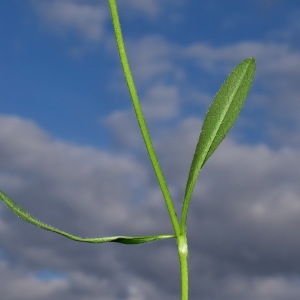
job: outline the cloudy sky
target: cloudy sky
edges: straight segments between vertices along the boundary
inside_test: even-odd
[[[229,135],[203,169],[194,193],[188,223],[190,274],[190,299],[217,300],[296,300],[300,299],[300,142],[300,3],[296,0],[216,0],[204,1],[172,0],[123,0],[118,4],[129,57],[144,111],[174,201],[179,214],[190,163],[204,115],[214,95],[230,70],[244,58],[252,56],[257,60],[257,71],[253,87],[240,117]],[[141,235],[173,232],[164,203],[140,136],[118,59],[106,0],[1,0],[0,8],[0,188],[37,217],[47,223],[80,236]],[[0,210],[0,291],[2,300],[97,300],[121,300],[179,299],[179,272],[175,240],[169,240],[136,246],[116,244],[81,244],[22,222],[2,204]]]

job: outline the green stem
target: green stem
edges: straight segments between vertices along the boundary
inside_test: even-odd
[[[136,90],[133,78],[131,72],[127,56],[122,34],[116,2],[115,0],[108,0],[110,8],[116,40],[121,62],[125,77],[131,97],[134,109],[138,122],[144,141],[157,178],[165,201],[176,237],[180,236],[180,228],[173,203],[166,183],[154,148],[147,127],[143,114],[138,96]]]
[[[124,74],[131,97],[134,109],[142,135],[151,161],[164,198],[176,237],[178,249],[178,253],[180,265],[181,283],[181,300],[188,300],[188,248],[185,228],[180,230],[180,225],[176,213],[175,208],[166,183],[154,148],[150,136],[141,107],[130,68],[127,56],[122,34],[116,2],[115,0],[108,0],[110,8],[117,45]]]
[[[186,234],[182,234],[177,240],[178,246],[178,252],[180,265],[181,285],[181,300],[188,300],[188,246],[187,241]]]
[[[181,218],[180,225],[181,232],[186,232],[187,220],[188,212],[192,195],[193,193],[193,189],[195,185],[197,177],[192,181],[191,186],[191,188],[186,191],[184,197],[181,214]],[[200,175],[200,172],[199,173]]]

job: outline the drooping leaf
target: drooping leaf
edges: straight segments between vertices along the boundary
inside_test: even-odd
[[[176,237],[173,235],[164,235],[142,236],[116,236],[110,237],[88,238],[84,238],[68,233],[56,228],[44,223],[32,216],[29,212],[24,209],[14,201],[7,195],[4,192],[0,190],[0,198],[7,207],[15,214],[19,217],[28,222],[43,229],[54,232],[76,241],[90,243],[102,243],[113,242],[125,244],[139,244],[165,239],[172,238]]]
[[[253,81],[255,70],[255,62],[254,58],[250,57],[238,64],[228,76],[220,89],[216,95],[205,117],[202,128],[193,158],[185,191],[184,210],[186,212],[199,172],[203,166],[225,137],[235,122],[242,108]]]

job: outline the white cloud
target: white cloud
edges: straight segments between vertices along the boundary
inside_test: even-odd
[[[111,114],[104,119],[103,123],[107,125],[109,129],[116,138],[117,145],[122,147],[129,148],[127,147],[133,148],[137,148],[142,147],[142,139],[139,130],[137,121],[135,119],[134,113],[131,109],[126,111],[116,111]]]
[[[279,300],[283,299],[295,300],[299,298],[300,291],[299,286],[294,283],[294,279],[288,280],[286,278],[279,276],[267,276],[269,277],[258,276],[252,279],[250,279],[241,275],[236,275],[228,278],[224,278],[218,285],[218,291],[215,292],[215,295],[208,299],[217,300],[220,294],[222,295],[222,299],[226,300],[237,299],[251,300],[254,299],[266,299]]]
[[[125,2],[127,3],[121,1],[118,5],[119,5],[120,9],[125,10],[123,11],[127,13],[130,14],[134,13],[139,16],[142,14],[147,16],[151,18],[155,18],[159,16],[163,11],[168,11],[169,18],[173,13],[173,9],[175,9],[184,5],[185,1],[183,0],[163,0],[141,1],[129,0]]]
[[[300,120],[298,95],[300,94],[299,84],[300,54],[298,50],[292,48],[287,44],[257,42],[253,41],[245,41],[234,44],[215,47],[205,43],[196,43],[188,45],[181,45],[170,42],[158,36],[150,36],[135,42],[129,42],[128,50],[134,76],[142,99],[155,93],[157,99],[162,99],[161,107],[168,106],[169,112],[175,116],[179,104],[187,104],[193,97],[192,93],[202,95],[198,100],[199,108],[204,103],[203,99],[210,99],[207,95],[211,94],[211,98],[218,90],[212,91],[205,87],[206,82],[213,80],[222,82],[235,65],[247,57],[252,56],[256,59],[257,69],[252,90],[247,104],[253,116],[248,115],[248,123],[254,119],[258,120],[257,113],[267,115],[267,119],[262,117],[253,125],[255,130],[265,135],[269,142],[276,145],[287,144],[299,147],[300,141],[297,132]],[[168,101],[169,97],[164,98],[163,93],[171,86],[176,86],[177,91],[172,100]],[[198,66],[198,77],[201,73],[199,83],[195,80],[193,73],[188,71],[188,65]],[[146,103],[153,103],[153,107],[159,108],[154,99]],[[160,86],[161,93],[157,94],[157,86]],[[182,99],[179,101],[179,94]]]
[[[54,279],[50,281],[44,281],[37,278],[32,274],[23,270],[18,270],[4,261],[0,261],[0,274],[2,274],[1,287],[2,299],[6,300],[7,299],[48,299],[51,297],[55,297],[65,292],[68,288],[68,281],[65,279]]]
[[[152,1],[140,1],[128,0],[130,1],[126,1],[126,3],[122,2],[120,2],[120,8],[122,8],[128,10],[128,9],[131,10],[141,13],[141,12],[147,15],[152,17],[157,16],[161,9],[161,5],[160,1],[156,0]]]
[[[175,117],[179,115],[179,111],[180,97],[178,89],[174,86],[170,86],[156,85],[151,88],[142,99],[144,111],[147,119],[158,120],[167,120]]]
[[[208,162],[200,177],[191,205],[189,224],[191,276],[191,295],[205,296],[209,299],[217,299],[221,292],[230,300],[237,295],[254,295],[255,299],[263,300],[274,295],[270,287],[273,272],[281,272],[286,278],[280,279],[282,294],[286,293],[288,300],[294,300],[300,291],[286,279],[297,271],[300,239],[298,243],[299,186],[297,180],[300,176],[298,166],[299,152],[288,148],[276,152],[265,146],[241,146],[228,138],[222,146]],[[101,150],[69,144],[54,140],[33,123],[14,117],[1,117],[0,147],[1,179],[7,175],[19,178],[15,187],[13,182],[1,187],[41,219],[66,230],[86,236],[113,234],[142,234],[171,232],[166,210],[150,166],[140,164],[145,160],[139,155],[135,157],[105,152]],[[52,269],[67,274],[67,278],[54,281],[51,289],[22,271],[23,280],[31,282],[40,293],[50,293],[42,299],[55,298],[74,299],[94,299],[98,296],[107,299],[120,298],[135,299],[136,295],[142,299],[153,299],[161,296],[165,299],[173,299],[178,293],[175,283],[178,279],[177,259],[174,241],[158,242],[152,245],[133,246],[115,245],[87,245],[75,243],[51,233],[45,232],[23,223],[11,214],[5,207],[1,207],[1,218],[6,225],[1,232],[2,245],[9,255],[18,258],[27,269]],[[176,206],[180,207],[181,200],[188,169],[199,132],[200,122],[194,119],[185,119],[172,129],[166,130],[154,140],[171,188],[175,193]],[[20,266],[6,265],[11,274],[10,281],[17,279]],[[248,282],[255,282],[254,291],[247,287]],[[259,286],[256,281],[257,275],[261,277]],[[6,286],[6,292],[10,295],[10,287]],[[24,299],[16,294],[14,299]],[[233,278],[244,278],[238,282]],[[221,287],[216,292],[215,285]],[[225,274],[218,277],[217,273]]]
[[[80,1],[62,0],[57,0],[53,1],[34,1],[32,2],[37,12],[44,23],[49,25],[59,33],[71,32],[75,32],[85,39],[92,41],[98,41],[102,39],[104,34],[104,23],[108,17],[108,12],[103,5],[97,3],[97,5]]]
[[[148,199],[157,195],[157,186],[145,188],[149,178],[145,168],[130,155],[119,155],[87,147],[82,147],[55,140],[50,137],[33,123],[16,117],[2,117],[0,119],[0,126],[4,128],[0,134],[0,158],[2,183],[1,188],[38,218],[57,227],[82,236],[99,236],[125,234],[143,234],[170,233],[170,226],[162,216],[168,217],[162,201],[155,201],[149,204]],[[89,294],[96,299],[101,295],[107,299],[114,299],[124,292],[134,298],[139,293],[155,293],[155,288],[150,287],[142,291],[141,286],[149,286],[146,279],[140,279],[134,274],[126,275],[127,281],[124,281],[124,273],[120,272],[122,268],[118,259],[118,251],[125,252],[130,256],[132,252],[128,246],[98,245],[89,246],[71,241],[48,232],[43,231],[21,221],[2,205],[0,210],[3,223],[1,227],[2,240],[5,251],[23,261],[29,269],[52,269],[68,274],[68,283],[65,289],[56,289],[62,280],[54,281],[46,287],[44,283],[32,278],[32,274],[22,272],[23,282],[35,285],[35,295],[32,288],[31,298],[53,299],[61,297],[74,299],[82,293]],[[13,266],[8,264],[12,274],[11,281],[17,278]],[[13,299],[24,299],[24,293],[19,294],[16,290]],[[120,282],[119,287],[112,289],[108,282]],[[11,295],[13,286],[6,286],[6,295]],[[128,289],[129,283],[138,287]],[[9,178],[18,178],[11,182]],[[86,274],[85,268],[90,269]]]
[[[135,163],[132,157],[128,155],[119,156],[87,147],[81,147],[53,140],[31,122],[14,117],[1,117],[0,122],[4,129],[0,134],[3,147],[1,151],[2,178],[6,178],[5,183],[12,177],[16,178],[5,187],[13,190],[19,196],[26,194],[34,199],[37,206],[36,211],[42,211],[45,204],[39,204],[39,199],[48,200],[50,206],[47,215],[51,214],[55,218],[60,216],[55,207],[61,205],[70,210],[70,217],[75,206],[84,214],[93,207],[88,217],[92,224],[100,219],[109,221],[115,216],[114,224],[121,222],[128,218],[128,205],[139,200],[139,196],[132,197],[131,188],[138,187],[148,180],[143,167]],[[75,221],[75,228],[81,228],[80,224]],[[84,218],[82,215],[76,218]]]
[[[158,36],[147,36],[138,41],[128,41],[127,44],[129,59],[132,66],[134,77],[139,84],[148,83],[153,80],[157,81],[161,80],[169,74],[173,74],[174,68],[171,60],[172,50],[172,45],[162,38]]]
[[[74,32],[84,39],[89,41],[96,42],[102,41],[103,38],[106,37],[105,27],[105,23],[110,17],[109,7],[107,2],[101,2],[90,0],[86,1],[74,0],[55,0],[51,1],[47,0],[31,0],[32,5],[42,22],[54,30],[57,34],[74,33]],[[179,0],[169,1],[171,0],[160,1],[156,0],[152,1],[138,1],[130,0],[125,3],[121,1],[118,5],[120,12],[120,14],[138,16],[142,15],[152,18],[156,18],[163,10],[168,9],[169,13],[168,14],[170,19],[178,20],[178,15],[170,11],[183,5],[185,1]],[[80,49],[75,48],[71,51],[79,51]]]

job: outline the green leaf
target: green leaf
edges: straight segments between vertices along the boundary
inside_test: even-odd
[[[255,72],[255,59],[251,57],[246,59],[237,65],[229,75],[216,95],[205,117],[202,128],[193,158],[186,187],[183,209],[183,219],[186,219],[186,216],[190,199],[199,173],[201,169],[225,137],[235,122],[244,104],[247,95],[251,87]]]
[[[150,242],[158,240],[166,239],[176,237],[173,235],[164,235],[142,236],[115,236],[111,237],[91,238],[84,238],[77,236],[71,234],[58,229],[42,222],[37,219],[31,215],[24,209],[11,199],[10,197],[0,190],[0,198],[9,209],[15,214],[19,217],[28,222],[43,229],[54,232],[76,241],[90,243],[100,243],[113,242],[125,244],[138,244]]]

